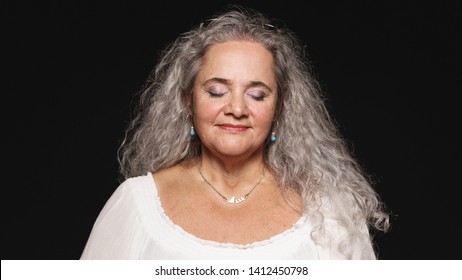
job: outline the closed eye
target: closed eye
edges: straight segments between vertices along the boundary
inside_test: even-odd
[[[266,96],[251,96],[254,100],[259,101],[263,101],[264,100]]]
[[[262,101],[266,98],[267,94],[261,91],[257,90],[253,90],[246,93],[248,95],[252,98],[257,101]]]
[[[211,91],[207,91],[209,95],[209,97],[218,98],[216,97],[221,97],[227,93],[228,92],[223,92]]]

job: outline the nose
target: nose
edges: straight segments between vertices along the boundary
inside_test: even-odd
[[[244,94],[236,93],[231,93],[229,96],[224,112],[227,115],[232,115],[236,118],[240,118],[248,116],[248,108],[246,103]]]

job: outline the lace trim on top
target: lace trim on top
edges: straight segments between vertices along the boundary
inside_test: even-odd
[[[220,248],[249,249],[267,246],[283,240],[291,235],[296,232],[300,230],[305,223],[307,216],[305,212],[294,225],[290,228],[265,240],[252,242],[247,244],[225,243],[209,240],[203,239],[196,236],[190,233],[185,230],[180,226],[174,223],[168,216],[165,212],[163,208],[157,191],[157,187],[153,177],[151,173],[148,173],[154,185],[155,201],[156,207],[160,215],[162,220],[171,228],[176,232],[188,239],[198,243],[204,245]]]

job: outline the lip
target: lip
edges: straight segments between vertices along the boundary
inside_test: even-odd
[[[229,131],[236,132],[241,132],[245,131],[250,127],[243,125],[225,124],[219,124],[218,126],[222,129]]]

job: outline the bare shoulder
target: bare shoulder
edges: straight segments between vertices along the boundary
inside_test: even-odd
[[[177,183],[177,181],[182,179],[184,177],[178,175],[184,174],[184,173],[189,171],[187,167],[183,164],[178,164],[173,166],[159,170],[152,174],[158,186],[169,185],[173,183]]]
[[[189,192],[189,186],[191,186],[190,182],[193,175],[193,163],[181,163],[176,165],[157,171],[153,174],[154,181],[156,182],[157,189],[160,197],[163,198],[177,197],[183,195],[187,192]]]

